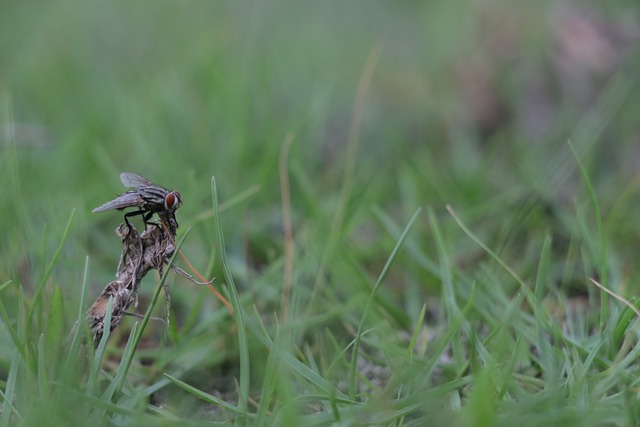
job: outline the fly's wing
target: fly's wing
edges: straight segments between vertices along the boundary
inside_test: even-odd
[[[92,210],[92,212],[101,212],[118,209],[123,209],[128,207],[139,206],[143,205],[145,202],[143,198],[136,191],[130,191],[132,192],[127,192],[119,196],[115,199],[108,202]]]
[[[125,187],[136,188],[144,186],[154,187],[158,187],[157,185],[145,178],[141,176],[134,173],[124,172],[120,174],[120,179],[122,183]]]

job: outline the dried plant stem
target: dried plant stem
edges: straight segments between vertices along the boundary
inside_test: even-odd
[[[110,328],[112,332],[119,324],[132,302],[137,306],[137,297],[141,280],[151,269],[155,269],[161,274],[175,251],[175,245],[171,237],[164,228],[152,226],[145,229],[140,235],[133,225],[129,226],[123,222],[116,230],[116,234],[122,239],[122,252],[116,275],[116,279],[108,284],[96,301],[88,310],[86,314],[92,330],[95,346],[99,343],[104,331],[104,324],[109,298],[113,297]],[[169,292],[165,284],[165,295],[167,295],[167,319],[169,315],[170,303]]]

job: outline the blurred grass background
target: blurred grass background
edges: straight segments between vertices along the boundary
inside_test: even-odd
[[[496,313],[496,329],[513,307],[519,285],[457,225],[444,206],[451,205],[467,226],[530,286],[540,281],[546,309],[567,329],[565,315],[575,305],[586,305],[581,339],[592,340],[601,331],[600,293],[585,280],[594,276],[628,298],[637,293],[640,206],[637,195],[640,182],[639,5],[634,2],[538,2],[528,5],[498,0],[414,2],[215,2],[211,1],[2,2],[0,17],[0,211],[0,284],[13,281],[0,295],[12,319],[20,316],[18,286],[23,287],[27,306],[57,247],[73,209],[72,227],[43,296],[47,302],[58,285],[64,294],[67,329],[76,315],[86,256],[90,264],[88,305],[113,276],[121,244],[112,232],[122,219],[118,214],[91,214],[91,210],[124,190],[118,180],[120,171],[133,171],[181,192],[185,205],[177,212],[182,231],[192,228],[182,251],[202,271],[222,279],[211,207],[210,177],[215,175],[222,204],[249,190],[249,194],[222,212],[227,257],[247,311],[274,327],[273,313],[281,309],[284,253],[279,156],[286,134],[294,134],[288,161],[295,247],[292,353],[311,364],[312,354],[323,368],[353,340],[365,301],[408,220],[418,207],[431,207],[422,212],[375,299],[371,323],[371,365],[383,371],[373,377],[383,383],[403,371],[394,351],[406,344],[426,303],[429,343],[452,326],[451,307],[452,299],[473,305],[470,327],[461,329],[450,372],[441,354],[431,355],[444,370],[430,385],[466,378],[479,390],[492,389],[491,380],[468,352],[469,342],[494,330],[485,316]],[[179,278],[170,278],[174,299],[172,331],[152,323],[161,344],[150,345],[154,369],[132,368],[133,384],[147,383],[182,360],[197,360],[184,376],[206,391],[226,389],[232,402],[238,355],[230,320],[213,296]],[[535,415],[553,400],[502,393],[486,406],[464,383],[441,395],[456,422],[465,425],[496,414],[482,412],[495,404],[506,426],[519,410]],[[356,93],[366,62],[378,48],[380,53],[364,103],[351,190],[347,195],[343,224],[333,220],[341,202]],[[174,388],[156,398],[183,418],[200,405]],[[606,245],[602,244],[589,194],[567,142],[571,142],[588,175],[602,215]],[[540,356],[523,344],[507,342],[488,350],[500,361],[520,350],[519,365]],[[252,387],[259,390],[268,352],[253,338],[249,339],[252,352]],[[6,381],[14,350],[6,328],[0,331],[0,378]],[[573,420],[620,425],[628,421],[575,409]],[[419,426],[431,407],[421,407],[405,421]],[[547,237],[549,264],[543,281],[538,275]],[[342,390],[337,367],[325,377]],[[637,406],[636,391],[619,394]],[[154,279],[148,276],[143,295],[151,295]],[[222,418],[198,408],[201,419]],[[305,388],[291,380],[291,396]],[[612,302],[610,316],[618,316],[621,305]],[[382,391],[372,401],[394,400]],[[211,360],[190,356],[211,351]],[[118,355],[116,336],[110,352]]]

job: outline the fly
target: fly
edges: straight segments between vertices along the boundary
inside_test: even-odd
[[[158,185],[143,177],[133,173],[120,173],[120,179],[124,186],[132,189],[120,195],[114,199],[92,210],[92,212],[102,212],[112,210],[123,210],[127,208],[134,207],[139,209],[125,213],[124,218],[129,228],[131,227],[128,218],[138,215],[142,216],[145,225],[152,224],[149,221],[155,212],[164,223],[168,225],[172,234],[175,234],[175,229],[178,225],[175,219],[175,211],[182,203],[180,195],[177,191],[170,190]]]

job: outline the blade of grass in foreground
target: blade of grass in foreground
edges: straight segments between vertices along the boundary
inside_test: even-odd
[[[50,399],[48,383],[48,377],[45,360],[45,355],[47,354],[45,350],[45,335],[41,334],[39,338],[38,345],[38,356],[37,360],[38,364],[37,377],[38,389],[39,397],[45,401]]]
[[[606,251],[606,240],[602,218],[595,193],[588,176],[572,144],[568,140],[568,144],[572,152],[580,171],[592,203],[600,242],[600,272],[602,284],[605,288],[608,288],[608,277]],[[600,301],[601,306],[600,321],[600,332],[603,333],[606,326],[606,321],[608,318],[608,312],[607,308],[608,304],[608,297],[606,292],[602,291]]]
[[[136,321],[132,326],[129,338],[125,347],[118,372],[114,378],[111,378],[111,381],[109,385],[99,398],[105,405],[112,403],[113,396],[120,392],[129,367],[125,362],[132,359],[135,352],[136,347],[134,344],[139,329],[139,325]],[[106,413],[105,406],[98,406],[91,416],[88,425],[99,425],[100,420],[104,419]],[[103,339],[100,344],[107,341]]]
[[[15,413],[18,418],[22,418],[20,414],[12,404],[16,396],[16,391],[19,372],[22,364],[26,360],[23,355],[27,353],[25,346],[17,347],[13,353],[4,392],[4,401],[2,409],[2,426],[6,426],[10,425],[11,418],[11,414]],[[25,326],[24,323],[24,296],[21,285],[18,287],[17,322],[15,333],[18,335],[23,335]]]
[[[18,410],[12,405],[15,395],[17,378],[21,363],[22,360],[21,355],[18,351],[14,351],[13,358],[12,358],[3,398],[4,398],[2,412],[2,426],[5,427],[10,425],[11,417],[12,412],[20,419],[22,418]]]
[[[345,395],[331,383],[326,380],[316,372],[304,364],[289,352],[280,347],[273,345],[273,342],[269,336],[264,334],[255,321],[246,323],[256,336],[270,351],[275,352],[280,362],[287,366],[293,372],[300,375],[312,384],[318,389],[323,391],[329,396],[335,396],[346,401],[349,399]],[[349,403],[357,403],[352,401]]]
[[[169,379],[173,383],[181,388],[206,402],[217,405],[234,413],[238,415],[247,415],[249,418],[254,416],[251,414],[247,414],[246,409],[242,409],[214,396],[200,390],[174,377],[169,374],[165,373],[165,377]]]
[[[541,302],[544,296],[545,288],[544,290],[545,285],[549,280],[550,275],[549,275],[551,260],[551,254],[552,240],[551,236],[547,234],[544,241],[539,260],[536,276],[536,281],[534,289],[534,294],[537,302]]]
[[[11,320],[7,311],[2,301],[2,298],[0,298],[0,318],[4,322],[4,326],[9,333],[10,337],[11,337],[16,349],[21,353],[22,357],[26,360],[27,354],[25,346],[21,340],[20,341],[19,333],[16,329],[12,327]]]
[[[453,318],[458,323],[467,336],[471,335],[469,323],[462,314],[456,298],[456,292],[453,280],[453,264],[440,227],[433,210],[428,208],[428,216],[433,236],[434,243],[437,250],[440,267],[440,273],[442,292],[443,293],[441,303],[448,323],[453,323]],[[452,355],[454,362],[457,366],[462,366],[468,358],[465,350],[465,346],[462,341],[462,336],[456,333],[450,342]]]
[[[68,379],[70,370],[76,369],[75,363],[77,359],[76,359],[75,355],[77,355],[82,340],[83,332],[83,327],[85,320],[85,310],[84,305],[88,284],[89,261],[89,257],[86,257],[81,290],[79,308],[77,318],[73,330],[73,334],[69,351],[63,370],[63,377]]]
[[[454,220],[463,231],[466,234],[487,253],[503,268],[515,279],[520,286],[520,290],[527,296],[527,299],[530,304],[535,305],[535,295],[527,285],[509,265],[492,250],[478,237],[467,227],[457,215],[454,209],[449,204],[445,207]]]
[[[52,293],[47,316],[47,327],[44,336],[44,347],[45,353],[37,357],[46,359],[46,367],[50,378],[55,378],[59,372],[58,367],[61,361],[62,351],[60,345],[65,340],[64,295],[62,290],[59,286],[55,286]]]
[[[191,229],[187,229],[180,241],[176,246],[175,250],[169,262],[165,268],[162,276],[146,312],[139,325],[134,323],[134,328],[138,325],[137,329],[133,329],[123,355],[118,372],[114,380],[107,389],[103,395],[103,400],[109,403],[115,394],[119,394],[133,360],[137,348],[159,298],[159,296],[164,287],[164,284],[171,270],[171,266],[180,250],[181,247],[189,233]]]
[[[407,356],[409,360],[409,364],[411,365],[413,361],[413,357],[417,341],[421,333],[425,315],[426,313],[426,302],[422,307],[414,326],[414,331],[410,340],[407,350]],[[420,356],[423,356],[426,349],[426,343],[422,344],[421,348],[417,351]]]
[[[94,356],[87,382],[86,390],[86,394],[90,395],[94,394],[95,387],[102,360],[106,346],[106,343],[110,335],[111,329],[111,318],[113,303],[113,297],[110,295],[103,322],[103,334],[96,350]]]
[[[250,375],[249,352],[243,311],[239,299],[235,283],[227,262],[225,249],[224,238],[222,230],[217,190],[215,176],[211,178],[212,195],[212,199],[214,214],[214,225],[216,230],[219,253],[224,276],[228,286],[231,302],[235,311],[235,315],[237,326],[240,365],[239,382],[239,398],[238,407],[245,417],[248,415],[247,408],[248,397],[249,395]]]
[[[7,399],[5,394],[0,389],[0,398],[3,402],[3,407],[5,408],[9,408],[16,416],[18,420],[22,421],[22,417],[18,411],[12,403]],[[10,413],[7,409],[7,413],[9,413],[10,415]],[[6,409],[3,409],[3,414],[5,410]]]
[[[349,398],[353,401],[355,394],[355,384],[357,368],[356,367],[360,341],[364,325],[365,320],[373,302],[376,292],[381,285],[385,277],[399,250],[402,246],[410,230],[417,219],[422,208],[418,208],[414,213],[397,242],[381,272],[370,294],[363,311],[355,337],[350,369],[349,372]]]
[[[265,425],[268,409],[274,394],[277,382],[277,372],[280,371],[279,364],[276,356],[276,352],[270,350],[267,360],[264,374],[262,382],[262,388],[259,401],[260,403],[257,413],[256,425]],[[273,342],[274,346],[281,346],[281,336],[276,331],[276,336]]]
[[[46,284],[53,271],[53,269],[63,248],[70,231],[73,220],[75,215],[76,209],[74,208],[71,213],[61,239],[60,243],[39,283],[33,296],[33,302],[30,307],[27,317],[27,325],[31,325],[35,312],[42,310],[40,296],[43,291]]]
[[[119,394],[122,387],[130,366],[130,361],[128,364],[125,362],[132,360],[137,346],[138,331],[142,331],[144,328],[139,328],[139,324],[137,322],[132,326],[130,335],[124,350],[120,365],[117,374],[111,381],[107,388],[100,397],[101,401],[106,404],[112,403],[114,395]],[[101,420],[105,419],[106,411],[103,407],[97,407],[97,408],[90,417],[88,425],[99,425],[100,421]],[[153,302],[150,306],[150,308],[156,305]],[[146,311],[149,313],[150,309]]]
[[[255,316],[254,321],[248,327],[255,329],[257,324],[261,329],[257,333],[269,348],[268,357],[264,371],[262,383],[262,390],[260,396],[260,405],[257,412],[256,425],[265,425],[265,421],[271,418],[278,420],[277,425],[294,425],[299,424],[300,407],[297,398],[300,390],[294,390],[293,384],[289,379],[294,371],[281,354],[290,354],[290,351],[301,353],[299,349],[295,348],[292,337],[293,328],[300,327],[300,322],[288,322],[285,327],[278,325],[275,330],[275,336],[272,341],[254,303]],[[320,372],[316,369],[308,368],[310,372]],[[292,358],[297,361],[297,358]]]
[[[639,315],[635,312],[631,307],[627,306],[618,314],[617,319],[614,323],[615,326],[612,332],[611,339],[612,342],[611,347],[611,352],[610,357],[613,358],[613,354],[618,351],[623,341],[626,332],[633,319]],[[640,298],[632,298],[628,301],[637,309],[640,309]]]

